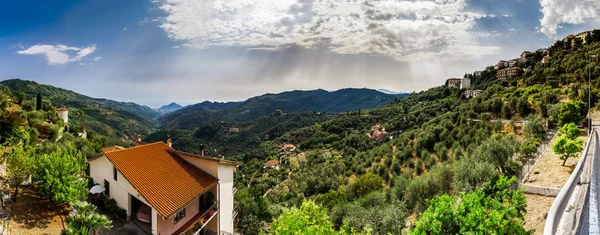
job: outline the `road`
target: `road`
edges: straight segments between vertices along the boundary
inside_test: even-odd
[[[583,185],[588,184],[587,192],[585,195],[584,205],[583,203],[580,219],[574,224],[578,224],[575,234],[600,234],[600,222],[599,224],[600,210],[600,191],[599,193],[600,185],[600,156],[599,158],[600,150],[600,141],[593,141],[590,147],[591,154],[589,164],[590,164],[589,181],[586,181],[584,176],[579,184]],[[598,131],[600,131],[600,126],[594,126],[594,130],[596,130],[594,138],[598,140]]]

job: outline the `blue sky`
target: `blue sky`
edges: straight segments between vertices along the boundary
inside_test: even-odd
[[[360,1],[346,2],[303,0],[170,0],[37,1],[8,1],[0,11],[0,79],[20,78],[61,87],[91,96],[139,103],[155,107],[172,102],[187,104],[210,100],[222,101],[241,100],[264,93],[298,89],[303,90],[321,88],[331,90],[349,87],[383,88],[398,91],[417,91],[442,84],[445,79],[482,69],[500,60],[517,57],[523,50],[533,50],[547,46],[566,35],[600,27],[600,2],[592,0],[512,0]]]

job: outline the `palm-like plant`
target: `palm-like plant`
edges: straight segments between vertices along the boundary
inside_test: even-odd
[[[111,228],[112,221],[111,221],[105,216],[99,214],[95,212],[97,208],[96,206],[86,202],[82,201],[78,201],[71,203],[73,210],[70,215],[67,219],[68,225],[67,229],[62,232],[63,235],[84,235],[97,234],[98,230],[102,228]]]

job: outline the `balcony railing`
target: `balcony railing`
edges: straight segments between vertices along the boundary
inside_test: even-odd
[[[173,235],[196,235],[217,215],[218,211],[218,201],[201,214],[200,213],[195,216],[177,231]]]
[[[232,195],[236,195],[234,194],[239,190],[235,187],[233,187],[233,190]]]

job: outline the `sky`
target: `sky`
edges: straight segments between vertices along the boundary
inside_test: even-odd
[[[266,93],[275,93],[291,90],[358,88],[386,89],[401,92],[419,91],[443,84],[447,78],[460,77],[494,64],[499,60],[517,58],[522,51],[543,48],[568,35],[600,27],[600,1],[593,0],[303,0],[68,0],[7,1],[0,10],[0,80],[20,78],[67,89],[90,96],[133,102],[154,107],[174,102],[185,105],[205,101],[238,101]]]

